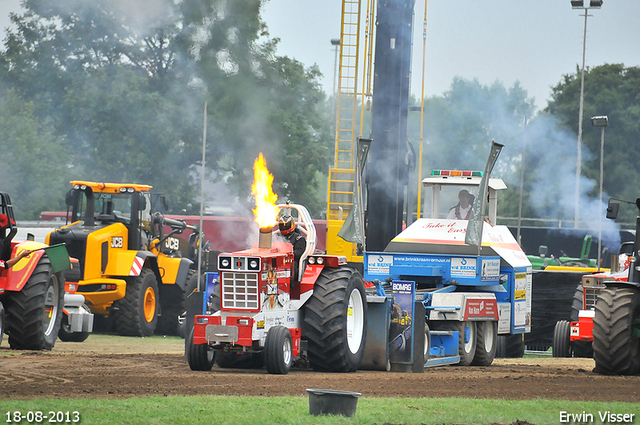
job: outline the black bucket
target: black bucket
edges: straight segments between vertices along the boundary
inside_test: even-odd
[[[309,393],[309,413],[314,416],[323,415],[341,415],[351,417],[355,415],[357,406],[358,399],[362,394],[358,392],[353,392],[332,390],[312,389],[305,390]]]

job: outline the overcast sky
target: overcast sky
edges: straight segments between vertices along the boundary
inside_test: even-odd
[[[427,31],[425,96],[440,95],[449,88],[454,76],[477,80],[488,86],[497,80],[510,88],[518,80],[531,97],[535,97],[537,106],[543,108],[550,95],[550,87],[558,83],[564,74],[575,72],[577,66],[581,66],[584,23],[583,11],[571,9],[570,0],[430,0],[427,9]],[[264,6],[263,17],[270,29],[270,35],[281,39],[277,54],[294,58],[309,66],[317,63],[324,75],[322,82],[326,92],[331,93],[333,89],[335,55],[330,40],[340,36],[341,12],[342,0],[269,0]],[[627,66],[640,66],[640,0],[605,0],[601,9],[590,10],[587,28],[586,66],[591,67],[607,63],[623,63]],[[415,8],[412,92],[419,95],[421,89],[422,67],[422,42],[424,2],[417,0]],[[9,11],[19,11],[20,0],[0,0],[0,24],[3,29],[8,25]]]

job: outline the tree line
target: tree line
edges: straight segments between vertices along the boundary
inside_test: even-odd
[[[319,68],[278,54],[278,39],[272,38],[260,14],[262,0],[207,0],[115,2],[108,0],[60,0],[54,1],[26,0],[20,13],[11,15],[12,27],[6,33],[0,59],[0,147],[2,151],[1,190],[11,193],[18,219],[36,219],[41,211],[64,209],[64,195],[72,179],[144,183],[167,195],[174,212],[197,213],[204,106],[207,102],[207,182],[223,182],[245,211],[249,211],[253,160],[263,151],[280,199],[304,204],[319,219],[325,210],[328,168],[334,162],[335,102],[321,90]],[[519,82],[508,88],[498,81],[490,86],[455,77],[448,92],[425,99],[423,175],[436,168],[482,169],[492,139],[506,146],[493,173],[505,179],[510,187],[500,198],[499,216],[517,216],[522,175],[523,216],[571,220],[573,212],[577,124],[580,81],[578,69],[560,77],[545,108],[539,112]],[[607,114],[604,189],[607,196],[632,200],[640,195],[635,183],[640,173],[636,144],[640,134],[640,68],[606,63],[585,71],[582,198],[593,199],[598,193],[600,132],[591,127],[590,116]],[[416,153],[420,137],[420,114],[410,113],[408,142]],[[636,212],[622,209],[621,220],[632,221]],[[206,201],[230,201],[215,192]]]

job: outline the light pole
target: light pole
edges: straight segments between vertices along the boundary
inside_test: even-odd
[[[608,125],[608,116],[595,116],[591,118],[593,126],[601,128],[601,135],[600,158],[600,172],[599,193],[599,197],[600,205],[602,205],[603,185],[603,167],[604,145],[604,135],[605,129]],[[598,257],[597,255],[598,272],[600,271],[601,253],[602,222],[602,214],[599,214],[599,224],[598,247]]]
[[[333,95],[335,98],[336,92],[336,80],[337,66],[338,52],[341,42],[339,38],[337,39],[331,39],[331,43],[334,47],[335,54],[334,61],[334,67],[333,88]]]
[[[585,66],[587,18],[593,15],[588,15],[589,8],[596,9],[600,9],[603,3],[603,0],[591,0],[588,7],[584,7],[584,0],[571,0],[572,9],[583,9],[585,12],[584,16],[585,18],[584,26],[582,64],[581,73],[581,83],[579,107],[578,137],[577,144],[577,163],[575,189],[575,203],[574,228],[578,228],[579,214],[579,202],[581,166],[581,150],[583,111],[584,89],[584,76]]]

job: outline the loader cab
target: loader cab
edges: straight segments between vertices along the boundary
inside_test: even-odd
[[[457,215],[455,209],[460,202],[460,197],[465,191],[471,196],[471,206],[478,196],[483,172],[479,171],[444,170],[433,170],[432,174],[421,181],[424,188],[423,218],[442,219],[451,218],[452,208],[454,219],[466,219],[466,216],[459,214],[460,207]],[[497,212],[497,191],[508,188],[500,178],[490,178],[488,184],[488,197],[487,201],[488,207],[486,216],[492,224],[496,224]]]
[[[67,215],[72,223],[80,221],[85,228],[105,227],[114,223],[122,223],[127,227],[129,235],[128,239],[129,243],[128,249],[137,250],[146,242],[146,232],[150,230],[151,215],[150,186],[145,185],[84,182],[72,182],[73,188],[67,193],[66,202],[71,214]]]

